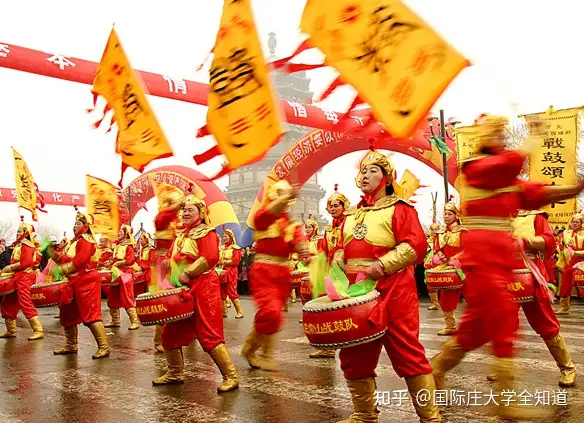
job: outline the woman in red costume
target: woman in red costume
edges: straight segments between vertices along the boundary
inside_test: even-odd
[[[130,276],[132,278],[127,282],[120,280],[118,285],[109,288],[108,293],[108,304],[110,314],[112,321],[104,326],[107,328],[121,327],[120,316],[120,308],[124,308],[129,317],[130,323],[129,330],[135,330],[140,328],[140,324],[135,307],[134,286],[135,243],[130,226],[123,224],[120,229],[117,242],[114,249],[112,258],[113,262],[112,267],[116,267],[123,273]]]
[[[460,212],[454,203],[450,202],[444,206],[443,219],[446,225],[445,229],[437,231],[435,235],[433,247],[433,254],[425,264],[426,269],[443,270],[453,270],[460,269],[460,258],[462,251],[461,237],[464,230],[459,221]],[[455,311],[461,297],[462,289],[454,290],[442,290],[439,297],[440,307],[443,311],[446,327],[438,333],[439,336],[450,336],[455,332],[456,328]]]
[[[300,222],[290,222],[288,211],[297,193],[286,180],[280,180],[269,188],[260,208],[254,216],[255,258],[249,273],[251,291],[258,310],[254,318],[254,326],[246,339],[241,352],[252,368],[258,368],[268,371],[277,371],[278,367],[274,360],[275,337],[283,322],[282,309],[291,290],[291,279],[289,263],[289,257],[295,251],[299,253],[300,259],[305,259],[309,254]],[[256,356],[257,351],[262,348],[261,357]]]
[[[556,314],[559,315],[569,315],[571,306],[571,294],[574,284],[574,270],[573,266],[584,261],[584,229],[582,226],[584,217],[581,213],[573,214],[570,224],[570,228],[564,231],[561,239],[560,252],[564,257],[564,266],[562,272],[561,282],[559,291],[560,303],[560,308]]]
[[[204,201],[191,194],[185,198],[182,210],[183,227],[174,241],[167,257],[176,263],[179,268],[183,269],[179,279],[181,283],[190,287],[190,293],[195,300],[195,313],[191,318],[164,325],[162,335],[162,344],[164,348],[169,369],[166,374],[151,381],[155,385],[162,385],[184,383],[184,361],[181,347],[188,346],[196,338],[205,352],[209,353],[223,376],[223,382],[216,390],[221,393],[236,389],[239,385],[238,374],[225,345],[219,280],[214,268],[219,263],[219,239],[214,229],[208,226],[207,208]],[[168,261],[165,267],[169,267]]]
[[[36,277],[34,270],[37,260],[37,254],[33,239],[34,235],[34,228],[29,224],[22,222],[17,231],[17,238],[12,246],[13,247],[10,264],[2,269],[2,275],[13,275],[12,279],[16,284],[16,292],[2,296],[0,308],[6,325],[6,331],[0,334],[0,338],[15,338],[17,333],[16,319],[18,312],[22,311],[24,315],[28,320],[34,334],[28,338],[30,341],[44,339],[44,329],[39,319],[37,310],[32,302],[30,288],[35,283]]]
[[[416,412],[421,422],[441,422],[438,407],[431,401],[424,403],[416,401],[418,391],[426,390],[433,399],[434,383],[431,367],[426,357],[424,348],[419,341],[419,305],[413,265],[423,260],[427,250],[426,237],[413,206],[397,195],[402,192],[395,180],[395,171],[388,158],[372,148],[361,161],[357,184],[364,194],[358,206],[347,211],[341,234],[341,244],[343,249],[336,252],[334,261],[344,265],[350,281],[354,281],[360,272],[377,281],[376,289],[380,292],[382,300],[371,317],[379,326],[387,317],[387,333],[381,339],[341,350],[339,356],[343,372],[352,397],[354,412],[345,422],[378,422],[378,411],[375,406],[375,372],[382,348],[384,347],[398,376],[405,379]]]
[[[100,290],[101,290],[100,277],[96,269],[98,261],[97,249],[90,218],[82,213],[77,212],[75,224],[73,230],[74,236],[63,255],[53,257],[58,264],[58,272],[69,279],[67,287],[61,295],[61,300],[59,305],[61,326],[64,326],[66,342],[64,347],[53,352],[55,355],[70,354],[78,354],[78,334],[77,325],[82,323],[89,328],[97,343],[99,349],[91,358],[100,359],[110,355],[109,345],[106,332],[102,322]]]
[[[100,238],[99,246],[97,250],[99,259],[98,260],[98,269],[109,269],[113,263],[112,261],[113,255],[113,251],[111,247],[111,241],[104,237]]]
[[[324,226],[324,236],[318,240],[317,246],[318,252],[324,253],[327,257],[329,262],[332,262],[335,253],[339,248],[339,241],[341,238],[341,228],[345,218],[344,214],[346,210],[350,205],[349,199],[338,191],[338,184],[335,184],[334,193],[327,199],[327,210],[332,218],[332,224]],[[310,358],[335,358],[335,350],[319,350],[309,355]]]
[[[225,281],[220,284],[223,309],[223,316],[227,318],[227,297],[231,300],[234,306],[236,313],[235,319],[240,319],[244,317],[243,310],[237,291],[238,271],[238,267],[242,257],[242,250],[237,244],[234,233],[231,229],[224,228],[223,233],[223,244],[220,249],[220,257],[219,264],[224,270],[222,277]]]
[[[478,120],[476,142],[479,154],[463,162],[461,170],[466,181],[461,190],[466,231],[463,236],[464,253],[461,259],[466,276],[465,287],[465,296],[468,305],[455,336],[444,344],[441,352],[432,361],[437,388],[443,389],[445,374],[462,360],[465,355],[491,341],[496,359],[497,391],[513,391],[515,378],[514,345],[518,325],[518,304],[513,301],[512,295],[506,288],[508,283],[513,282],[513,269],[517,266],[514,258],[518,253],[518,243],[513,239],[511,220],[519,209],[537,209],[546,204],[573,197],[584,188],[584,183],[570,187],[550,186],[546,187],[541,184],[525,183],[518,179],[526,157],[533,144],[542,141],[536,136],[531,136],[523,144],[521,150],[505,150],[507,119],[503,117],[482,115]],[[542,410],[513,403],[509,406],[499,406],[497,412],[503,418],[525,419],[541,416]],[[540,131],[540,122],[533,122],[533,129]]]
[[[554,313],[548,293],[540,285],[536,285],[536,296],[535,301],[520,303],[529,324],[532,328],[544,341],[561,372],[559,383],[559,387],[571,387],[575,385],[576,375],[577,370],[560,330],[560,324],[557,317]],[[514,229],[513,236],[521,242],[524,247],[526,258],[534,263],[546,283],[549,279],[545,263],[546,258],[553,254],[555,247],[555,240],[545,212],[541,211],[530,211],[520,210],[517,216],[512,223]],[[523,269],[526,265],[523,258],[519,258],[517,267]],[[492,381],[496,379],[496,375],[491,375],[487,378]]]

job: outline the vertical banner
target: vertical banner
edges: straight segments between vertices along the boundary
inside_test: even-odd
[[[37,210],[45,212],[42,208],[44,205],[38,193],[37,188],[31,173],[26,164],[22,156],[13,148],[14,166],[14,172],[16,191],[17,203],[19,207],[29,210],[31,213],[34,221],[38,220]]]
[[[92,216],[94,221],[93,226],[95,232],[111,240],[115,240],[118,233],[120,220],[119,211],[119,202],[117,194],[117,188],[113,185],[107,182],[86,174],[86,188],[87,192],[86,199],[86,205],[87,213]]]
[[[460,204],[462,205],[464,201],[464,196],[465,192],[463,175],[460,169],[462,163],[478,155],[479,153],[479,147],[475,140],[477,133],[475,126],[468,126],[464,127],[458,127],[454,128],[458,164],[459,172],[454,184],[455,189],[460,193]]]
[[[537,119],[543,121],[544,129],[540,142],[531,153],[529,172],[529,177],[531,181],[544,183],[552,185],[572,185],[578,183],[577,169],[578,165],[577,152],[578,154],[580,107],[555,111],[551,106],[548,111],[524,116],[527,122]],[[577,197],[567,200],[551,204],[543,209],[550,215],[548,220],[551,226],[568,226],[571,217],[577,210]]]

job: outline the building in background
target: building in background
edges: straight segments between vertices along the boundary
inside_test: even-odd
[[[226,194],[227,198],[231,202],[243,229],[247,228],[246,221],[247,217],[260,188],[271,169],[291,146],[300,138],[308,133],[312,129],[302,126],[286,124],[287,133],[283,136],[281,141],[269,151],[268,155],[260,162],[253,165],[240,168],[230,174]],[[307,104],[311,104],[313,95],[309,88],[310,79],[306,76],[305,72],[299,72],[289,75],[273,72],[272,76],[273,84],[280,99]],[[297,219],[306,220],[311,213],[321,226],[326,223],[321,215],[320,202],[324,197],[326,192],[318,183],[318,171],[303,187],[299,197],[292,209],[292,216]],[[271,32],[269,36],[268,45],[271,55],[268,59],[270,61],[276,59],[275,52],[277,44],[275,33]]]

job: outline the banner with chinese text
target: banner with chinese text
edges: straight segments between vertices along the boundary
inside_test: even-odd
[[[227,161],[223,169],[214,179],[233,170],[261,159],[273,145],[277,143],[284,131],[279,114],[277,101],[273,89],[254,21],[250,0],[241,0],[237,1],[225,0],[219,29],[213,51],[214,57],[209,74],[209,91],[207,121],[207,129],[215,138],[218,145],[207,152],[194,157],[198,165],[220,154],[224,155]],[[206,132],[200,131],[198,136],[203,136]]]
[[[93,82],[93,89],[95,93],[103,96],[107,101],[106,110],[113,109],[114,117],[112,121],[117,123],[118,131],[116,143],[116,152],[122,156],[122,179],[125,170],[129,166],[140,172],[150,163],[154,160],[172,156],[173,152],[147,100],[141,83],[134,72],[125,53],[114,29],[112,30]]]
[[[579,162],[577,158],[579,139],[579,132],[580,108],[575,108],[555,111],[551,108],[546,112],[524,116],[528,122],[534,119],[540,119],[545,127],[541,141],[531,153],[529,171],[529,180],[536,182],[541,182],[552,185],[572,185],[578,183],[577,167]],[[551,226],[568,226],[571,217],[577,210],[577,197],[567,200],[552,204],[543,208],[549,215],[549,222]]]
[[[307,2],[302,17],[301,30],[310,35],[309,44],[319,48],[326,56],[325,63],[335,68],[341,75],[334,85],[350,84],[358,91],[360,101],[371,105],[374,116],[387,127],[389,133],[394,137],[407,138],[413,134],[432,106],[455,77],[470,63],[426,23],[399,0],[321,0]],[[324,92],[331,92],[332,87]]]
[[[117,194],[117,188],[113,185],[100,179],[87,175],[86,178],[86,205],[87,213],[93,217],[93,226],[95,233],[100,234],[106,238],[112,240],[116,239],[119,229],[120,218],[119,213],[119,200]]]
[[[16,191],[16,197],[18,206],[30,211],[34,222],[38,220],[37,210],[45,212],[42,208],[44,204],[37,190],[37,187],[31,174],[22,156],[13,147],[14,167],[15,174],[14,172]]]

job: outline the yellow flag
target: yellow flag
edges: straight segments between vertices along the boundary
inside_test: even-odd
[[[401,196],[406,199],[408,199],[412,197],[417,189],[420,188],[420,181],[410,170],[406,170],[402,176],[399,184],[402,191]]]
[[[116,143],[116,152],[122,156],[122,179],[125,169],[129,166],[140,172],[153,160],[172,156],[173,152],[146,98],[142,85],[133,71],[116,33],[114,29],[112,30],[93,82],[93,91],[106,98],[109,108],[114,110],[114,118],[117,124],[118,132]]]
[[[14,165],[15,173],[15,180],[18,206],[30,211],[34,222],[38,220],[37,210],[44,212],[47,212],[41,208],[44,206],[38,190],[31,173],[28,168],[22,156],[13,148]]]
[[[300,28],[310,35],[310,45],[317,47],[326,55],[325,62],[339,71],[342,81],[352,85],[359,93],[361,100],[372,106],[374,116],[386,126],[390,134],[396,137],[405,138],[412,135],[420,122],[453,79],[470,63],[399,0],[309,0],[305,7]]]
[[[536,118],[542,121],[544,128],[541,141],[531,153],[529,171],[529,180],[536,182],[540,182],[552,185],[572,185],[578,183],[577,169],[578,165],[577,157],[580,131],[579,123],[580,117],[580,108],[574,108],[562,110],[555,110],[551,108],[546,112],[524,116],[528,122]],[[577,199],[573,198],[552,204],[543,208],[548,213],[550,226],[568,226],[572,216],[577,210]]]
[[[185,197],[185,193],[179,188],[173,185],[168,184],[156,181],[154,174],[149,174],[148,177],[151,185],[158,201],[159,207],[159,211],[161,211],[172,206],[174,206],[182,202]]]
[[[220,175],[225,174],[229,171],[261,159],[270,148],[278,142],[284,131],[278,112],[277,105],[258,36],[249,0],[225,0],[222,17],[213,52],[214,56],[210,71],[207,125],[209,132],[213,134],[218,146],[212,150],[215,154],[205,154],[195,157],[196,163],[202,163],[218,154],[225,155],[227,163]]]
[[[103,180],[87,175],[86,178],[86,205],[87,213],[93,217],[93,228],[95,233],[103,235],[106,239],[116,239],[119,229],[120,218],[119,213],[119,202],[115,186]]]

